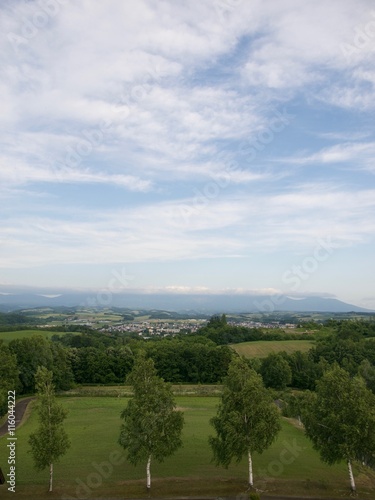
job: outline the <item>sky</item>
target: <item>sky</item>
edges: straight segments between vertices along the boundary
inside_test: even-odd
[[[16,286],[152,291],[184,293],[282,293],[296,297],[315,295],[335,298],[375,310],[375,157],[375,6],[373,0],[175,0],[2,0],[0,4],[0,206],[0,285],[11,291]]]

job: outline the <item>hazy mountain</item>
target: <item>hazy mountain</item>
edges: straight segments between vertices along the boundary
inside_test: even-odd
[[[299,299],[293,298],[283,295],[278,295],[224,294],[180,294],[144,293],[76,292],[57,290],[53,294],[50,289],[47,294],[40,290],[14,290],[10,295],[3,286],[0,290],[0,310],[6,311],[23,308],[42,307],[57,307],[61,306],[72,307],[76,306],[99,307],[121,307],[137,309],[152,309],[170,311],[183,311],[192,310],[209,314],[219,312],[271,312],[276,311],[305,312],[371,312],[371,311],[336,299],[312,296]]]

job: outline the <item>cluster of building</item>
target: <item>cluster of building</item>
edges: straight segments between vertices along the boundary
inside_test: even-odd
[[[144,336],[152,336],[156,335],[163,336],[168,336],[183,333],[193,333],[206,324],[208,319],[181,319],[171,320],[155,319],[126,321],[119,323],[113,318],[104,319],[103,317],[98,318],[94,315],[82,316],[75,314],[64,319],[64,324],[70,324],[86,326],[97,329],[104,333],[134,333]],[[249,319],[241,319],[239,320],[229,320],[227,324],[239,327],[251,328],[274,329],[291,329],[296,328],[296,324],[287,324],[277,321],[257,321]],[[43,325],[44,328],[48,328],[54,324]]]
[[[145,320],[145,321],[123,323],[123,324],[107,326],[101,329],[102,332],[117,332],[121,333],[130,332],[136,333],[139,335],[145,335],[149,336],[154,335],[166,336],[181,333],[194,333],[207,322],[204,320],[180,320],[175,322],[153,321],[149,321]]]
[[[249,320],[245,320],[243,321],[235,321],[237,322],[228,321],[229,324],[232,324],[236,326],[242,326],[248,328],[259,328],[276,329],[280,328],[285,329],[293,329],[297,327],[297,325],[295,324],[289,323],[285,324],[278,321],[266,322],[262,322]]]
[[[140,321],[128,322],[116,325],[109,325],[104,327],[99,331],[106,332],[116,332],[121,333],[130,332],[145,336],[151,336],[155,335],[166,336],[182,333],[193,333],[206,324],[207,320],[201,319],[203,320],[179,320],[174,322],[168,321]],[[245,320],[246,321],[235,322],[229,321],[228,324],[236,326],[242,326],[248,328],[265,328],[269,329],[286,328],[291,329],[297,326],[294,324],[281,324],[278,322],[272,322],[268,323],[255,321]]]

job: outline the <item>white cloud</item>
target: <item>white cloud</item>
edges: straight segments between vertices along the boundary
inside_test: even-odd
[[[143,180],[138,177],[129,175],[113,175],[103,172],[93,172],[88,168],[82,169],[73,168],[63,163],[54,165],[52,168],[34,166],[21,162],[16,163],[12,160],[6,159],[0,157],[0,181],[4,184],[10,186],[15,186],[24,185],[30,183],[75,183],[112,184],[118,186],[124,187],[130,190],[139,191],[147,191],[151,189],[151,182]]]
[[[286,158],[279,160],[288,164],[295,164],[306,165],[311,164],[318,165],[331,164],[340,165],[341,168],[352,169],[355,171],[362,169],[370,171],[374,171],[374,166],[375,142],[351,142],[345,141],[341,143],[326,147],[312,154],[298,156]]]
[[[70,2],[49,2],[7,2],[1,7],[0,82],[0,195],[2,200],[12,200],[13,210],[6,203],[0,225],[1,236],[0,265],[4,268],[80,263],[155,262],[189,259],[248,256],[252,253],[304,252],[321,237],[332,236],[338,248],[370,242],[375,230],[373,192],[368,172],[375,172],[372,120],[375,81],[374,36],[358,46],[358,30],[368,30],[373,6],[371,0],[242,1],[177,2],[145,0],[130,3],[119,0]],[[297,116],[275,132],[271,126],[275,111],[284,107]],[[328,166],[324,169],[298,168],[303,165]],[[345,43],[356,47],[350,55],[343,48]],[[74,196],[61,196],[74,184]],[[55,11],[42,15],[52,3],[57,6]],[[126,191],[118,197],[117,185]],[[103,186],[103,196],[97,196],[99,186]]]
[[[135,209],[91,212],[90,220],[71,220],[69,212],[65,218],[62,213],[58,219],[30,216],[17,223],[11,219],[1,222],[1,232],[3,239],[1,265],[19,267],[52,263],[89,263],[159,261],[248,255],[252,251],[263,251],[276,252],[283,249],[289,249],[294,253],[310,249],[316,245],[320,238],[329,238],[335,248],[346,247],[371,239],[375,231],[375,191],[344,192],[318,185],[304,185],[292,192],[270,196],[235,199],[222,196],[208,202],[205,207],[194,205],[194,199],[179,202],[159,203]]]
[[[55,129],[55,139],[39,145],[44,155],[57,161],[66,154],[66,148],[82,141],[82,129],[95,130],[107,123],[106,133],[94,157],[104,150],[116,157],[129,157],[136,168],[156,174],[188,172],[196,173],[191,165],[202,165],[204,155],[214,159],[222,147],[214,141],[237,140],[250,137],[265,126],[267,120],[266,101],[271,98],[285,100],[294,95],[289,93],[310,83],[326,83],[329,67],[346,68],[349,64],[340,57],[340,42],[352,37],[353,25],[367,20],[363,13],[371,7],[367,1],[360,2],[363,9],[349,0],[328,3],[308,1],[301,6],[289,1],[268,5],[258,1],[249,6],[246,2],[226,3],[204,1],[192,6],[159,2],[140,1],[130,9],[127,3],[113,0],[104,4],[88,2],[56,4],[56,12],[37,18],[43,10],[42,2],[18,3],[8,8],[2,21],[4,33],[26,37],[26,42],[16,47],[6,37],[2,42],[4,112],[0,121],[4,128],[11,126],[17,131],[20,147],[32,132],[37,145],[47,130]],[[252,39],[243,65],[235,65],[221,80],[196,76],[210,68],[214,69],[219,58],[229,56],[241,40]],[[327,100],[343,106],[354,106],[357,100],[371,101],[372,92],[366,97],[355,85],[333,91],[328,89]],[[352,77],[354,82],[373,81],[372,70],[358,67],[357,62]],[[124,176],[135,175],[128,167],[122,166]],[[81,179],[88,178],[83,171]]]

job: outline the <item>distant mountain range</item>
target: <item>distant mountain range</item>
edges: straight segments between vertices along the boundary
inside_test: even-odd
[[[32,290],[12,289],[11,293],[3,285],[0,289],[0,310],[5,311],[18,310],[24,308],[49,307],[58,307],[62,306],[71,307],[120,307],[134,309],[152,309],[181,312],[186,311],[195,311],[207,314],[211,314],[224,312],[229,313],[252,312],[267,313],[279,311],[284,312],[330,312],[334,313],[357,312],[369,313],[373,311],[331,298],[312,296],[302,298],[294,298],[284,295],[223,294],[191,294],[139,293],[83,292],[58,290],[54,293],[50,290]]]

